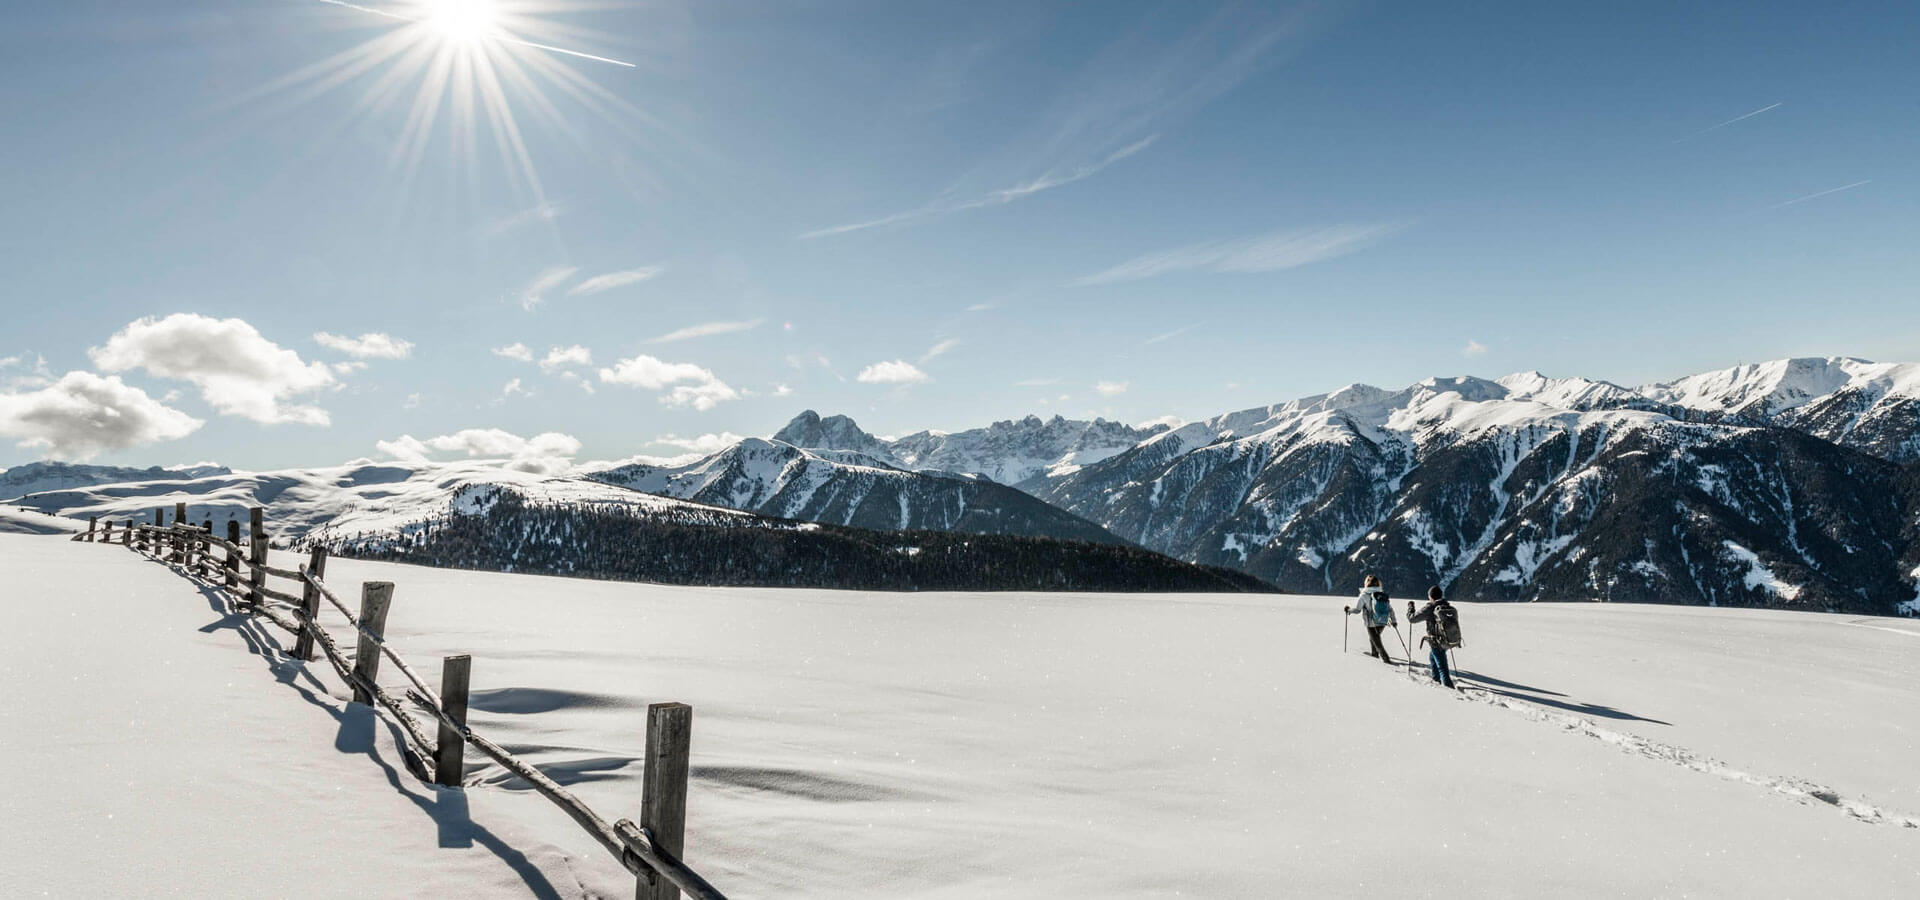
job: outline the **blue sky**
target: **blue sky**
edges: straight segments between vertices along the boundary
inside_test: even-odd
[[[73,1],[14,10],[0,44],[0,238],[9,326],[0,341],[0,464],[52,455],[141,464],[212,460],[253,468],[323,464],[388,452],[464,453],[463,429],[570,435],[581,459],[676,453],[699,434],[769,434],[802,408],[848,413],[877,434],[966,427],[1026,414],[1190,419],[1364,382],[1394,387],[1429,376],[1534,370],[1636,383],[1789,354],[1920,360],[1920,231],[1913,160],[1920,159],[1919,15],[1910,4],[1348,4],[773,2],[590,4],[495,0],[508,34],[633,65],[510,46],[527,81],[503,83],[538,190],[483,117],[467,141],[443,92],[420,89],[389,60],[327,86],[301,72],[373,40],[442,53],[441,32],[320,0]],[[441,111],[409,162],[410,111],[423,94]],[[363,6],[413,16],[418,4],[369,0]]]

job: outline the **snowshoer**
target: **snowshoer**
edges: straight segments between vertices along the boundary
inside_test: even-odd
[[[1428,635],[1421,640],[1429,649],[1432,678],[1450,688],[1455,688],[1447,650],[1461,646],[1457,610],[1444,597],[1442,589],[1434,585],[1428,592],[1429,603],[1416,613],[1412,600],[1408,604],[1409,624],[1425,622]]]
[[[1369,574],[1365,579],[1355,604],[1345,609],[1348,615],[1361,615],[1368,634],[1371,647],[1368,655],[1379,659],[1389,665],[1393,662],[1381,640],[1381,632],[1390,625],[1398,625],[1389,597],[1382,588],[1379,576]]]

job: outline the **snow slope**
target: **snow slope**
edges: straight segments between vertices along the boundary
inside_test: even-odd
[[[0,506],[0,532],[32,534],[72,534],[86,529],[85,522],[11,505]]]
[[[334,467],[229,473],[196,479],[117,483],[35,494],[17,501],[19,505],[85,520],[90,514],[120,520],[150,521],[154,508],[166,508],[169,519],[175,502],[189,503],[189,521],[213,520],[217,531],[229,517],[245,521],[248,507],[262,505],[276,541],[295,541],[321,528],[335,535],[400,532],[458,507],[469,512],[488,495],[486,487],[507,486],[533,501],[629,507],[655,513],[682,512],[747,521],[747,514],[637,492],[585,479],[554,477],[511,470],[491,461],[357,463]]]
[[[1339,647],[1342,598],[874,593],[661,587],[333,561],[331,582],[396,581],[389,635],[412,660],[473,653],[475,721],[610,814],[635,811],[645,703],[674,699],[696,706],[689,859],[733,897],[1173,897],[1899,896],[1920,879],[1920,695],[1920,627],[1904,621],[1768,611],[1610,605],[1466,605],[1460,666],[1478,686],[1458,697]],[[0,762],[64,774],[17,780],[0,798],[1,893],[114,896],[149,877],[196,896],[250,896],[295,884],[321,894],[524,896],[532,870],[559,896],[632,896],[619,867],[493,767],[470,764],[465,815],[494,838],[464,849],[441,846],[456,798],[398,776],[390,737],[373,742],[382,766],[341,733],[339,688],[324,670],[263,660],[182,581],[118,549],[0,534],[4,613],[18,622],[0,647],[7,706]],[[97,580],[91,620],[71,603],[46,603],[70,578]],[[318,823],[348,807],[365,834],[333,835]],[[123,857],[102,866],[86,840],[104,836]]]

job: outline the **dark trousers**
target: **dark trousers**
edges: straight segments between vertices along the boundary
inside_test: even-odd
[[[1392,662],[1382,642],[1381,636],[1384,626],[1376,626],[1368,625],[1367,630],[1372,650],[1369,654],[1387,662]]]
[[[1451,688],[1455,687],[1446,650],[1438,645],[1430,644],[1430,669],[1434,680],[1442,683],[1447,687]]]

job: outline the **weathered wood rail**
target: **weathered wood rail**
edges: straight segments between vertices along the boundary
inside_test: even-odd
[[[261,507],[250,508],[247,542],[243,545],[239,521],[228,520],[225,539],[214,536],[211,519],[191,525],[186,503],[176,503],[171,526],[165,522],[165,509],[155,508],[153,523],[101,521],[96,515],[73,541],[119,544],[220,591],[237,611],[256,616],[290,633],[296,641],[287,655],[304,662],[324,657],[358,702],[389,713],[406,737],[401,749],[409,770],[423,780],[449,788],[462,789],[466,745],[523,779],[568,815],[636,877],[637,900],[673,900],[683,893],[697,900],[725,900],[725,896],[683,861],[692,707],[677,702],[649,705],[639,823],[623,818],[612,823],[536,767],[472,730],[466,723],[471,657],[464,655],[443,657],[440,691],[435,692],[383,637],[395,590],[391,582],[364,582],[357,614],[323,581],[328,554],[324,547],[314,547],[307,562],[291,569],[269,565],[270,546]],[[383,657],[411,684],[404,697],[437,724],[437,734],[430,738],[418,719],[377,682]],[[354,652],[346,653],[321,623],[322,600],[336,609],[355,633]],[[296,591],[280,590],[268,584],[268,577],[294,582]]]

